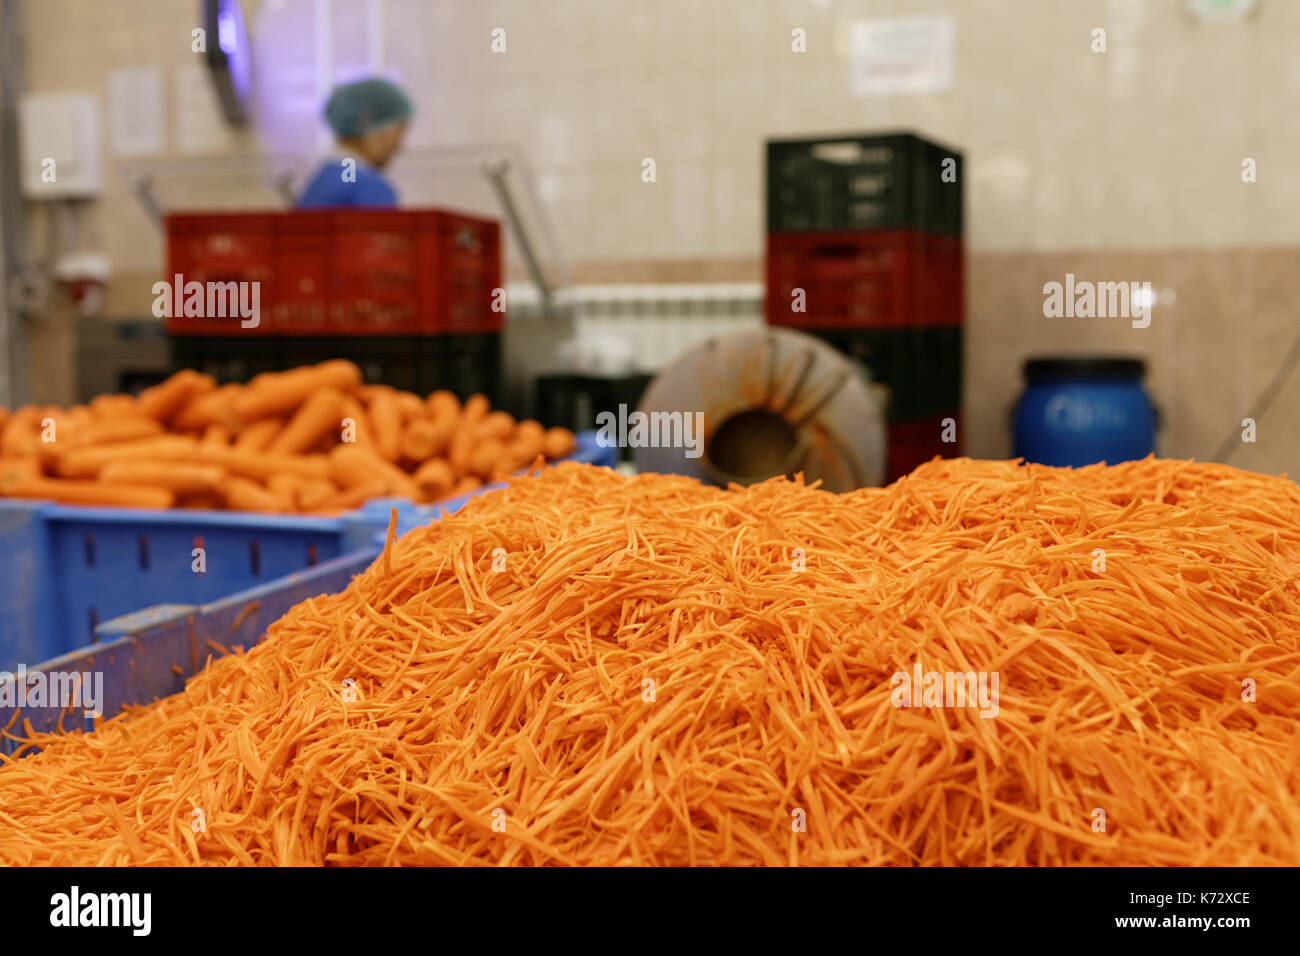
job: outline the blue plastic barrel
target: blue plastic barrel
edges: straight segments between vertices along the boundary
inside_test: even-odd
[[[1026,386],[1017,403],[1014,418],[1014,455],[1033,463],[1075,467],[1104,461],[1111,464],[1145,457],[1155,450],[1156,411],[1142,385],[1146,364],[1138,358],[1039,358],[1026,361],[1024,368]]]

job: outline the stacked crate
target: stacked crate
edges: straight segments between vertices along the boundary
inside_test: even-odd
[[[644,393],[655,376],[647,373],[630,373],[623,375],[603,375],[565,372],[541,375],[537,379],[537,418],[546,425],[566,427],[575,432],[599,431],[597,416],[604,412],[617,414],[621,404],[630,412],[636,410]],[[631,460],[631,449],[624,447],[619,454],[623,460]]]
[[[501,287],[501,251],[499,223],[443,210],[359,210],[333,209],[266,213],[174,214],[167,217],[168,265],[165,281],[259,283],[260,311],[257,327],[242,328],[239,316],[171,314],[166,321],[174,366],[204,370],[223,382],[245,380],[255,374],[338,357],[356,360],[368,380],[423,393],[445,387],[465,396],[482,391],[495,401],[499,394],[503,312],[492,309]]]
[[[909,133],[768,141],[767,150],[766,316],[768,324],[798,329],[826,340],[870,371],[872,379],[888,387],[889,481],[935,455],[959,455],[963,324],[962,155]]]

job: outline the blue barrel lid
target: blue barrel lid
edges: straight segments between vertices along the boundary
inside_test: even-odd
[[[1023,370],[1026,381],[1032,383],[1066,380],[1141,380],[1145,374],[1145,361],[1139,358],[1094,356],[1032,357],[1024,362]]]

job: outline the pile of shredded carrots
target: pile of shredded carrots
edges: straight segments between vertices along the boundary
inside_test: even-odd
[[[43,750],[0,768],[0,862],[15,864],[602,864],[1173,865],[1300,864],[1300,488],[1289,481],[1216,465],[1153,459],[1076,470],[959,459],[930,462],[890,487],[837,496],[784,479],[726,492],[667,475],[628,476],[567,463],[472,501],[459,513],[402,537],[343,593],[300,603],[253,650],[214,660],[177,696],[102,723],[94,733],[36,739]],[[892,676],[922,670],[999,674],[997,715],[962,706],[896,706]]]

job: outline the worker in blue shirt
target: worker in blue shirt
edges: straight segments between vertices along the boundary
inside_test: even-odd
[[[324,160],[298,199],[298,208],[335,207],[396,207],[397,194],[381,172],[400,147],[412,109],[410,100],[399,87],[382,79],[373,78],[336,86],[325,107],[325,118],[337,138],[334,154]]]

